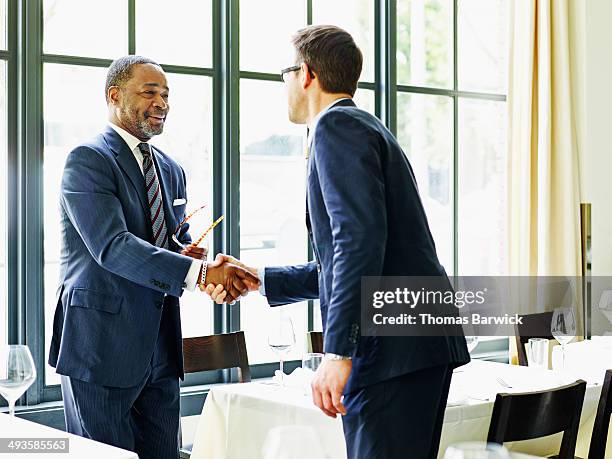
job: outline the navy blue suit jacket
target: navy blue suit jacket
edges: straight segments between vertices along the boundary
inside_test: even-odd
[[[60,204],[62,237],[60,281],[49,361],[59,374],[102,385],[117,387],[130,387],[139,383],[150,364],[158,335],[163,308],[169,309],[172,324],[163,324],[174,328],[176,352],[168,352],[177,357],[178,376],[183,376],[182,345],[178,296],[182,294],[185,278],[193,260],[177,253],[178,245],[167,250],[153,246],[151,224],[143,173],[125,141],[109,126],[105,131],[89,142],[75,148],[68,156],[62,178]],[[184,216],[185,205],[173,206],[174,199],[186,197],[186,184],[184,171],[177,163],[158,149],[153,149],[162,192],[167,229],[171,234]],[[184,243],[191,242],[186,224],[178,238]]]
[[[445,269],[440,265],[412,169],[398,142],[377,118],[355,106],[351,99],[339,102],[322,115],[317,125],[308,165],[307,192],[307,223],[316,261],[298,266],[265,268],[265,294],[270,305],[275,306],[311,299],[320,299],[324,336],[324,351],[353,357],[353,368],[345,392],[411,372],[438,365],[458,366],[470,361],[463,336],[413,337],[365,337],[360,334],[361,276],[446,276]]]

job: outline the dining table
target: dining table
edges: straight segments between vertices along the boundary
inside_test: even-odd
[[[323,414],[313,403],[307,384],[292,375],[285,377],[286,383],[282,388],[277,382],[268,380],[215,386],[208,393],[195,433],[191,459],[273,458],[269,451],[284,443],[283,448],[298,448],[310,459],[321,458],[346,459],[341,417],[334,419]],[[441,437],[439,455],[440,459],[449,445],[469,441],[486,441],[495,398],[498,393],[516,393],[550,389],[574,382],[576,378],[575,373],[479,360],[473,360],[469,364],[455,369],[451,382]],[[588,380],[580,423],[576,449],[576,456],[587,457],[591,433],[601,390],[602,377]],[[562,434],[556,434],[548,437],[504,444],[512,453],[543,457],[558,453]],[[605,458],[612,458],[609,452]]]
[[[64,459],[139,459],[136,453],[105,444],[37,423],[17,417],[13,417],[8,414],[0,413],[0,458],[15,458],[24,459],[28,458],[47,459],[57,458]]]

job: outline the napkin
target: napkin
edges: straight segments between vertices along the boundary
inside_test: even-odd
[[[302,389],[309,386],[314,376],[314,372],[309,369],[305,369],[301,367],[297,367],[291,374],[284,374],[284,383],[285,387],[297,388]],[[280,370],[276,370],[273,378],[273,382],[280,384],[281,382],[281,374]]]

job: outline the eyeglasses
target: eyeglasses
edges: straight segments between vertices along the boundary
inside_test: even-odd
[[[280,73],[281,78],[284,82],[284,75],[287,73],[293,72],[301,69],[301,64],[299,65],[295,65],[281,70]]]
[[[207,206],[203,205],[187,215],[179,224],[172,235],[172,238],[174,242],[184,249],[186,246],[178,240],[178,236],[181,229],[191,218]],[[197,246],[203,241],[210,231],[212,231],[224,218],[224,214],[216,220],[203,232],[199,238],[191,244]]]

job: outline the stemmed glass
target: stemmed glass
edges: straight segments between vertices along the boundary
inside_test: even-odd
[[[284,357],[287,353],[296,343],[293,324],[291,318],[283,315],[281,315],[274,320],[273,320],[270,326],[268,336],[268,344],[277,355],[279,357],[280,367],[280,376],[281,380],[280,385],[284,388]]]
[[[565,346],[575,338],[576,334],[576,320],[573,308],[559,308],[554,310],[551,323],[551,335],[560,343],[562,352],[562,368],[565,369]]]
[[[9,405],[9,414],[14,417],[15,413],[15,403],[36,379],[36,370],[32,356],[28,347],[24,345],[5,345],[0,347],[0,395],[6,399]]]

